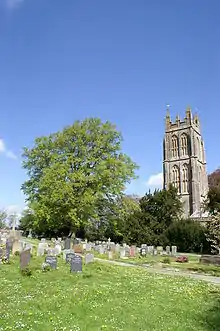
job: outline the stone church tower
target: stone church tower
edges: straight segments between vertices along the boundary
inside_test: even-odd
[[[202,203],[208,192],[208,179],[206,171],[206,165],[204,143],[201,134],[199,117],[196,115],[192,116],[191,110],[189,107],[186,111],[186,116],[182,122],[177,115],[175,122],[172,122],[170,116],[169,111],[167,112],[165,126],[165,134],[163,148],[164,153],[163,160],[164,189],[168,188],[171,182],[177,189],[183,203],[184,209],[184,216],[187,217],[189,216],[199,218],[197,217],[202,217],[203,212],[202,209]]]

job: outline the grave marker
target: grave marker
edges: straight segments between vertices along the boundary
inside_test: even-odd
[[[94,261],[94,255],[90,253],[89,253],[85,255],[85,264],[86,264],[90,263]]]
[[[23,251],[20,254],[20,268],[21,270],[26,268],[30,261],[31,257],[30,249],[27,249]]]
[[[73,272],[82,272],[82,257],[78,255],[76,255],[71,259],[70,266],[70,271]]]
[[[50,267],[54,270],[58,269],[57,268],[57,260],[56,256],[46,256],[45,261],[49,266],[50,264]]]

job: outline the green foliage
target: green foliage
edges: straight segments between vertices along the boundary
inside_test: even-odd
[[[206,239],[206,228],[197,221],[190,219],[179,219],[181,220],[174,221],[168,228],[166,232],[166,236],[168,240],[170,245],[175,245],[178,247],[178,251],[183,252],[207,252],[211,249]]]
[[[27,267],[21,270],[22,277],[23,276],[28,277],[32,276],[32,270],[29,268]]]
[[[17,250],[14,254],[14,256],[20,256],[20,252],[18,251]]]
[[[34,208],[35,219],[32,220],[35,231],[45,233],[62,234],[67,235],[79,229],[83,225],[87,224],[88,219],[95,219],[98,215],[97,204],[100,199],[107,199],[114,196],[120,195],[124,189],[126,183],[135,177],[135,170],[137,167],[127,155],[121,152],[121,143],[122,139],[121,135],[110,122],[102,123],[98,118],[90,118],[81,122],[77,121],[71,126],[65,128],[62,132],[58,132],[46,137],[36,138],[34,147],[30,149],[25,147],[23,157],[23,166],[26,170],[28,175],[28,180],[22,185],[22,189],[29,202],[35,203]]]
[[[165,257],[164,259],[163,257],[162,263],[166,264],[170,264],[171,262],[170,258],[169,257]]]
[[[220,246],[220,212],[215,214],[214,214],[207,223],[207,230],[206,235],[207,239],[210,243],[212,248],[212,252],[215,253],[219,254]]]
[[[182,205],[180,200],[174,187],[170,186],[168,190],[155,191],[153,194],[150,192],[145,195],[140,201],[140,209],[134,212],[128,219],[125,225],[125,229],[124,238],[127,243],[135,243],[139,245],[142,243],[146,243],[150,245],[161,245],[165,246],[169,243],[166,237],[165,232],[170,225],[176,220],[179,219],[182,209]]]

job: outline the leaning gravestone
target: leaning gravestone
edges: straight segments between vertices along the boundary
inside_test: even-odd
[[[71,263],[71,261],[76,255],[77,254],[70,252],[72,253],[67,253],[66,256],[66,263]]]
[[[71,259],[70,266],[70,271],[73,272],[82,272],[82,257],[78,255],[76,255]]]
[[[27,249],[23,251],[20,254],[20,268],[21,270],[26,268],[30,261],[31,257],[30,249]]]
[[[46,262],[49,266],[50,264],[51,269],[55,269],[53,270],[57,269],[57,258],[54,256],[46,256],[45,260],[45,264]]]
[[[94,255],[90,253],[89,253],[85,255],[85,264],[88,264],[94,261]]]

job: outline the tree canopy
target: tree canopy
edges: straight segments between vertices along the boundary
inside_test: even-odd
[[[100,199],[108,199],[122,194],[126,184],[135,177],[135,172],[137,165],[125,154],[121,151],[122,136],[110,122],[102,123],[100,119],[94,118],[89,118],[81,122],[77,121],[71,126],[66,127],[63,131],[58,132],[42,137],[36,138],[33,148],[24,148],[23,159],[23,167],[27,172],[28,178],[22,186],[22,189],[27,198],[27,202],[34,203],[35,227],[44,232],[57,232],[65,234],[73,232],[80,228],[82,224],[93,218],[95,219],[98,215],[97,205]]]

